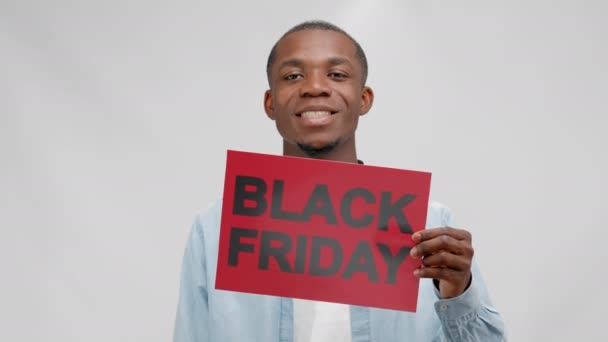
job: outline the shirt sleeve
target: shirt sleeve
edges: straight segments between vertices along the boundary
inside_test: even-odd
[[[473,261],[472,268],[472,280],[470,285],[464,293],[459,296],[448,299],[442,299],[439,292],[435,287],[435,292],[438,299],[435,304],[435,310],[441,323],[441,330],[439,334],[439,341],[460,342],[465,342],[482,341],[486,342],[501,341],[506,341],[505,329],[503,321],[499,313],[493,306],[480,271],[474,259]],[[454,227],[454,222],[451,213],[445,208],[444,217],[444,222],[446,226]]]
[[[206,269],[204,243],[204,237],[200,215],[195,221],[192,227],[185,250],[182,263],[179,298],[174,330],[173,342],[206,342],[210,341],[209,330],[209,312],[207,290]]]

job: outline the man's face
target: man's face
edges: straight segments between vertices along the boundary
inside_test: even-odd
[[[356,55],[356,48],[350,39],[341,33],[328,30],[317,30],[313,29],[296,32],[288,35],[279,42],[276,52],[276,58],[270,74],[271,89],[265,93],[265,109],[268,116],[275,121],[279,132],[283,136],[285,149],[291,154],[300,155],[306,150],[322,150],[330,148],[334,153],[342,149],[354,149],[354,136],[359,116],[369,112],[373,99],[373,94],[370,88],[362,86],[363,69]]]

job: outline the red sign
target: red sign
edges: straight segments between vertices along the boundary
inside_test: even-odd
[[[227,157],[216,282],[217,289],[408,311],[416,311],[419,282],[413,275],[413,270],[420,266],[420,259],[412,259],[408,254],[413,245],[411,234],[425,228],[431,175],[427,173],[339,162],[229,151]]]

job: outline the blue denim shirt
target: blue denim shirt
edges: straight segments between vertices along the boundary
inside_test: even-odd
[[[183,259],[180,293],[174,332],[174,342],[293,342],[293,304],[291,299],[270,296],[218,290],[214,289],[217,261],[221,213],[221,201],[217,201],[197,217],[193,225]],[[442,300],[431,279],[422,279],[420,283],[417,313],[355,306],[350,306],[352,342],[443,341],[505,341],[503,322],[499,314],[493,307],[477,265],[473,263],[471,285],[461,296]],[[428,208],[427,227],[454,226],[450,213],[444,206],[431,201]]]

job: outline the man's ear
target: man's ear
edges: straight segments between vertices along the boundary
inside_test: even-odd
[[[368,86],[364,86],[362,92],[362,99],[360,111],[360,115],[364,115],[368,113],[371,108],[373,104],[374,98],[374,94],[373,90],[369,87]]]
[[[271,120],[275,120],[274,106],[273,101],[271,90],[266,90],[265,94],[264,95],[264,108],[267,115]]]

